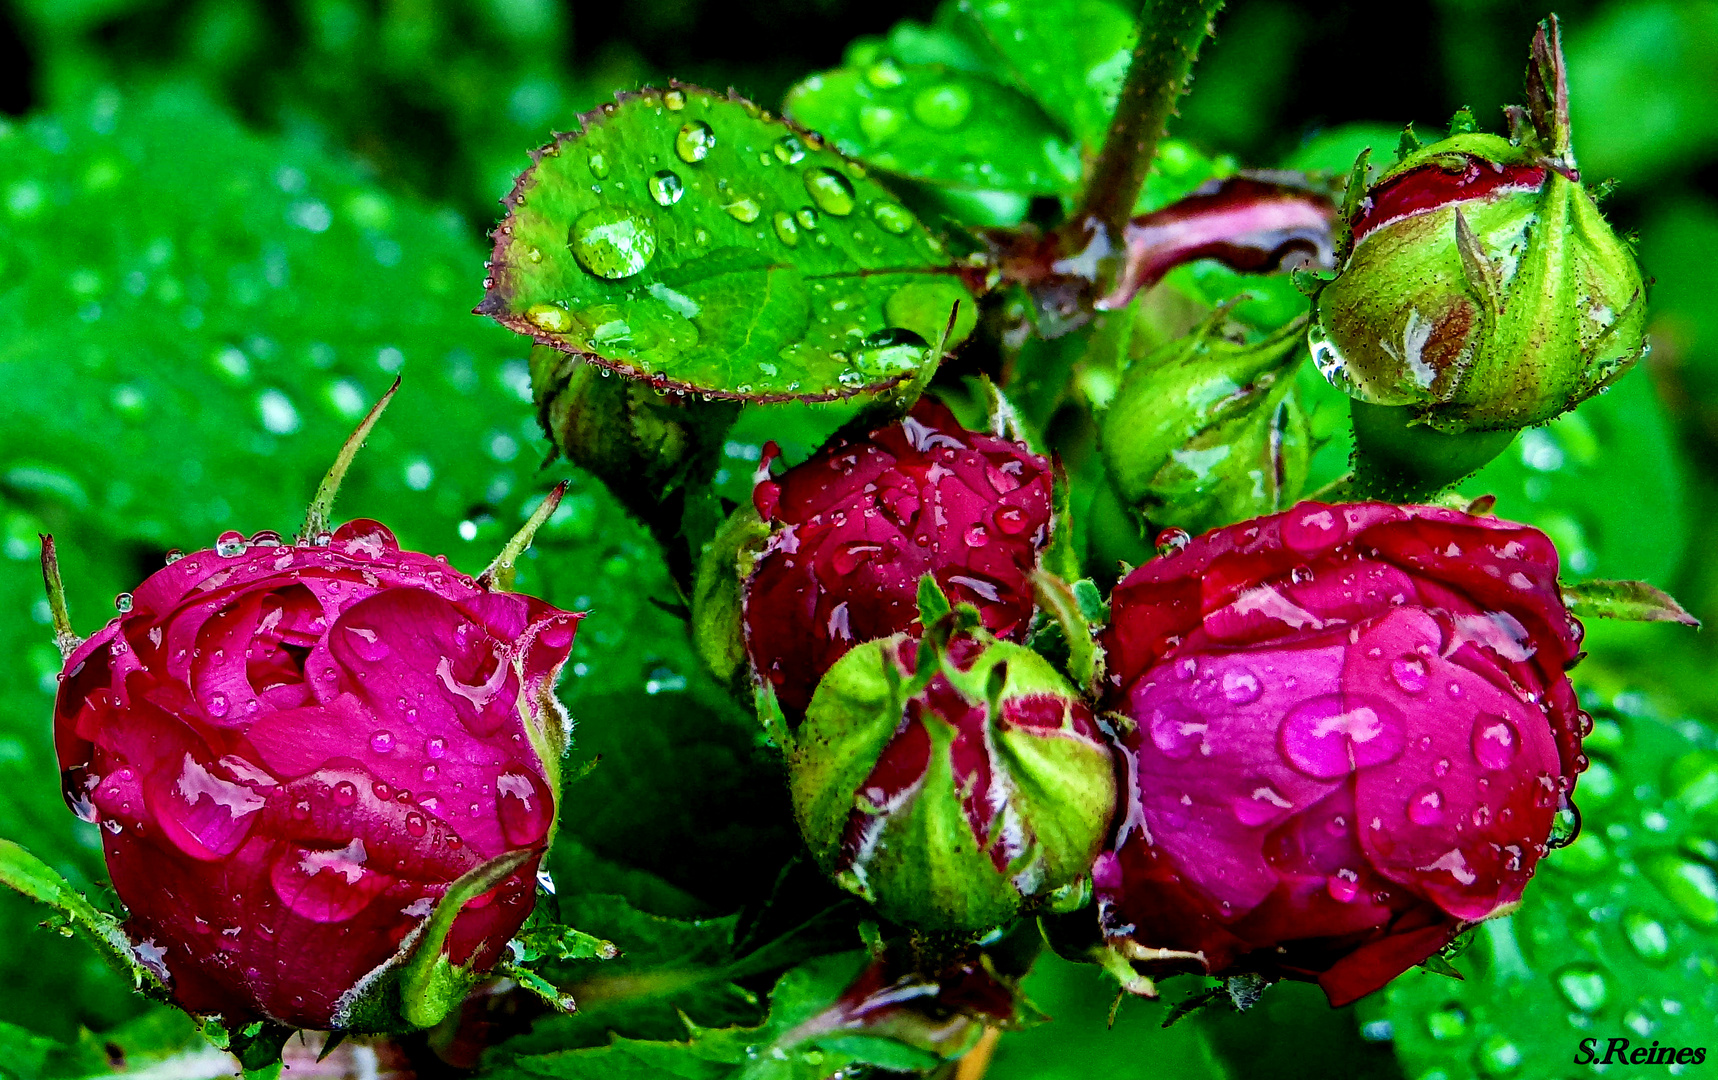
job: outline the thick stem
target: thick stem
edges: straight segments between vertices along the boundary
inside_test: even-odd
[[[1093,238],[1100,227],[1111,241],[1118,240],[1137,202],[1166,124],[1188,83],[1194,61],[1224,0],[1144,0],[1139,21],[1139,38],[1114,116],[1074,223]]]

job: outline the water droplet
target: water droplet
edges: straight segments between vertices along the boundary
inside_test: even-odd
[[[571,248],[579,264],[593,275],[612,281],[632,276],[642,271],[655,254],[657,241],[654,225],[641,214],[617,205],[605,205],[588,210],[577,219],[570,233]]]
[[[217,691],[211,694],[207,700],[206,707],[209,714],[218,719],[227,715],[230,708],[229,700],[226,694]]]
[[[671,111],[682,111],[686,104],[686,97],[683,91],[676,88],[663,93],[662,98],[664,106]]]
[[[1658,853],[1642,861],[1647,878],[1691,921],[1702,927],[1718,927],[1718,874],[1709,866],[1674,853]]]
[[[185,553],[179,549],[172,549],[167,554],[164,561],[166,565],[172,565],[185,557]]]
[[[513,847],[527,847],[536,843],[546,834],[553,816],[553,799],[544,782],[528,769],[516,765],[497,776],[498,813],[505,839]]]
[[[795,164],[802,160],[805,156],[804,144],[796,137],[792,135],[787,135],[777,140],[773,147],[774,156],[784,164]]]
[[[853,365],[868,375],[889,376],[916,370],[926,361],[930,350],[924,339],[915,332],[902,328],[890,327],[869,335],[862,339],[853,357]]]
[[[1293,803],[1276,790],[1270,782],[1262,778],[1254,778],[1243,785],[1245,794],[1235,797],[1231,806],[1236,818],[1243,825],[1254,827],[1269,823],[1293,808]]]
[[[925,125],[939,131],[947,131],[959,127],[970,114],[972,106],[972,95],[966,87],[953,83],[943,83],[920,91],[914,98],[912,106],[914,116]]]
[[[1578,1011],[1590,1013],[1602,1008],[1608,997],[1608,987],[1602,973],[1592,966],[1576,965],[1565,969],[1556,975],[1556,984],[1563,997]]]
[[[678,175],[670,170],[663,170],[654,174],[647,183],[651,196],[656,203],[665,207],[673,205],[681,199],[684,193],[684,183]]]
[[[1319,554],[1341,542],[1347,534],[1347,525],[1344,515],[1336,508],[1320,507],[1292,513],[1284,521],[1281,527],[1283,541],[1290,548],[1301,555],[1308,556]]]
[[[244,534],[235,530],[229,530],[221,534],[217,539],[215,547],[217,554],[223,557],[234,557],[244,554],[247,549],[247,539]]]
[[[831,169],[819,167],[807,170],[804,176],[804,184],[809,195],[822,211],[838,217],[845,217],[851,214],[856,204],[854,188],[848,179]]]
[[[778,211],[773,216],[773,226],[775,234],[781,242],[790,247],[798,246],[799,238],[799,231],[797,223],[793,215],[784,211]]]
[[[885,231],[895,235],[902,235],[909,231],[916,220],[909,211],[897,204],[886,202],[876,202],[872,208],[872,215],[877,224]]]
[[[1511,722],[1499,715],[1483,714],[1476,719],[1472,731],[1472,750],[1475,760],[1483,769],[1496,770],[1507,768],[1514,759],[1519,748],[1519,734]]]
[[[905,75],[893,59],[886,56],[866,67],[865,78],[870,85],[879,89],[888,89],[900,86],[905,82]]]
[[[1467,1031],[1467,1014],[1458,1006],[1451,1004],[1428,1015],[1427,1020],[1428,1031],[1433,1039],[1444,1041],[1461,1038]]]
[[[413,837],[421,837],[427,832],[427,822],[423,814],[413,810],[407,814],[405,820],[406,831]]]
[[[1392,661],[1391,668],[1392,678],[1403,691],[1412,694],[1416,694],[1424,690],[1429,680],[1426,662],[1417,656],[1405,656]]]
[[[981,524],[975,523],[966,530],[963,536],[965,544],[969,547],[982,547],[989,542],[989,531]]]
[[[733,202],[723,206],[723,210],[736,220],[746,224],[754,222],[759,216],[761,212],[761,205],[755,200],[748,197],[741,197]]]
[[[132,594],[128,592],[122,592],[116,595],[114,602],[116,610],[122,614],[128,613],[133,610],[134,602],[134,598]]]
[[[873,144],[882,143],[901,130],[905,125],[908,119],[906,111],[878,103],[866,103],[859,108],[859,126],[869,142]]]
[[[391,732],[384,730],[378,730],[370,736],[370,747],[373,752],[380,754],[390,753],[394,747],[395,738]]]
[[[1522,1051],[1503,1034],[1493,1034],[1481,1044],[1478,1054],[1478,1061],[1481,1071],[1487,1075],[1495,1077],[1510,1075],[1518,1069],[1523,1059]]]
[[[853,573],[859,566],[880,554],[884,550],[880,544],[858,541],[843,544],[836,548],[832,557],[833,567],[838,574],[845,576]]]
[[[1333,694],[1310,699],[1295,707],[1284,719],[1279,729],[1279,746],[1286,760],[1296,769],[1318,779],[1333,779],[1346,775],[1353,769],[1386,763],[1400,755],[1405,742],[1404,725],[1398,711],[1386,701],[1355,694]]]
[[[716,137],[710,126],[702,121],[692,121],[682,126],[675,138],[674,146],[677,156],[683,161],[690,164],[702,161],[716,145]]]
[[[610,173],[610,167],[604,155],[600,153],[592,153],[588,159],[588,166],[593,176],[599,180],[606,179]]]
[[[807,206],[795,210],[795,217],[801,228],[808,231],[817,229],[820,220],[817,211],[811,207]]]
[[[1424,826],[1434,826],[1442,824],[1445,819],[1445,800],[1442,791],[1434,785],[1428,784],[1419,788],[1410,798],[1407,805],[1407,816],[1414,824]]]
[[[1652,964],[1662,963],[1670,954],[1669,935],[1664,925],[1650,915],[1639,911],[1628,911],[1622,917],[1622,927],[1626,937],[1634,951],[1644,960]]]
[[[1353,902],[1359,892],[1357,872],[1351,869],[1338,869],[1336,874],[1329,876],[1326,881],[1327,891],[1332,898],[1341,903]]]
[[[421,778],[424,783],[433,783],[439,774],[439,770],[438,766],[433,764],[426,764],[421,771]]]
[[[1172,701],[1153,709],[1149,723],[1149,733],[1154,746],[1166,756],[1176,760],[1190,757],[1202,743],[1209,726],[1207,719]]]
[[[1190,535],[1183,529],[1173,527],[1162,530],[1156,537],[1155,548],[1157,555],[1167,557],[1178,553],[1186,548],[1191,540]]]
[[[1222,692],[1225,699],[1232,704],[1237,705],[1251,704],[1261,696],[1263,690],[1262,683],[1254,672],[1245,668],[1225,672],[1222,677]]]
[[[357,791],[355,784],[349,781],[341,781],[335,785],[332,791],[333,802],[341,806],[351,806],[356,799]]]
[[[994,521],[998,530],[1004,534],[1012,536],[1021,534],[1027,527],[1029,523],[1029,517],[1023,509],[1017,506],[1004,505],[998,509],[994,515]]]
[[[1566,799],[1554,814],[1550,834],[1546,841],[1547,847],[1554,850],[1564,848],[1573,843],[1580,834],[1582,821],[1579,809],[1573,802]]]

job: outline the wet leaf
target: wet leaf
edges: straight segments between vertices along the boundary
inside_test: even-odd
[[[1574,843],[1549,855],[1514,916],[1482,923],[1469,950],[1454,962],[1467,978],[1461,982],[1414,970],[1390,984],[1383,1011],[1409,1076],[1441,1068],[1451,1075],[1566,1075],[1583,1039],[1594,1038],[1601,1057],[1613,1039],[1626,1039],[1628,1047],[1709,1045],[1711,1016],[1718,1007],[1718,844],[1712,807],[1718,779],[1711,732],[1690,720],[1672,724],[1641,712],[1602,709],[1585,747],[1593,762],[1573,792],[1585,823]]]
[[[669,91],[644,90],[584,116],[582,132],[561,136],[520,179],[496,238],[490,290],[478,311],[544,344],[592,356],[596,363],[667,388],[746,399],[828,399],[891,386],[923,365],[954,304],[968,295],[938,241],[873,178],[803,130],[770,118],[742,99],[676,83]]]
[[[839,69],[813,76],[791,90],[783,107],[798,121],[828,136],[841,150],[877,168],[934,185],[968,190],[1044,194],[1075,192],[1081,173],[1080,156],[1067,131],[1045,116],[1037,104],[1014,88],[981,74],[958,71],[938,65],[909,65],[884,57],[863,70]]]

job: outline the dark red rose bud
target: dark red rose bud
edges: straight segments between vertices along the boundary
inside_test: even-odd
[[[69,656],[55,707],[56,742],[68,801],[81,818],[99,823],[113,885],[131,913],[127,928],[186,1010],[318,1028],[340,1027],[369,977],[386,968],[456,879],[496,856],[527,851],[532,857],[457,915],[444,949],[451,963],[487,968],[532,908],[536,865],[552,834],[566,722],[551,693],[581,617],[526,596],[493,591],[436,558],[402,551],[386,527],[361,519],[303,545],[283,545],[276,534],[225,534],[216,547],[179,558],[141,584],[117,618]]]
[[[748,651],[756,672],[773,685],[784,714],[793,720],[802,715],[822,674],[854,645],[917,627],[919,578],[930,572],[952,602],[976,604],[986,629],[1001,639],[1023,638],[1035,607],[1029,577],[1050,532],[1052,479],[1049,463],[1014,441],[962,428],[944,406],[923,398],[906,418],[857,440],[840,440],[772,481],[762,469],[753,497],[758,513],[775,528],[745,590],[744,620]]]
[[[1318,981],[1336,1006],[1367,994],[1446,944],[1462,926],[1512,909],[1548,845],[1554,817],[1585,765],[1579,745],[1589,723],[1564,672],[1577,658],[1582,629],[1559,599],[1556,550],[1543,534],[1529,527],[1441,508],[1304,503],[1287,512],[1216,530],[1136,570],[1115,589],[1107,641],[1111,675],[1108,706],[1134,721],[1123,738],[1126,817],[1093,872],[1104,932],[1123,955],[1150,961],[1156,948],[1198,953],[1210,974],[1248,970]]]

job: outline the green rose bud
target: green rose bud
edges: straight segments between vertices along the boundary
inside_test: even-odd
[[[1030,901],[1049,902],[1051,893],[1084,878],[1106,835],[1116,796],[1113,760],[1090,709],[1046,660],[1030,650],[975,631],[938,643],[935,630],[924,643],[903,634],[858,645],[834,665],[819,684],[789,756],[790,787],[800,828],[821,867],[845,887],[870,901],[889,919],[932,932],[981,932],[1009,920]]]
[[[1568,104],[1554,20],[1537,35],[1528,76],[1528,107],[1510,109],[1511,138],[1475,133],[1463,112],[1449,138],[1408,154],[1360,195],[1358,167],[1345,217],[1352,238],[1337,277],[1319,291],[1311,339],[1314,355],[1327,379],[1361,402],[1407,409],[1410,423],[1452,433],[1513,430],[1549,420],[1603,389],[1644,354],[1645,310],[1642,277],[1630,251],[1607,224],[1581,182],[1569,147]]]
[[[1192,333],[1160,348],[1132,365],[1102,421],[1100,437],[1109,478],[1123,505],[1137,510],[1157,528],[1176,526],[1193,533],[1276,511],[1292,504],[1303,486],[1308,469],[1309,437],[1305,417],[1293,392],[1293,372],[1305,355],[1305,322],[1298,320],[1256,344],[1244,344],[1224,335],[1225,312],[1220,310]]]

